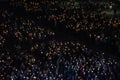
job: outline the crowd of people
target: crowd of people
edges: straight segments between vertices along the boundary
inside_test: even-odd
[[[0,76],[2,80],[6,79],[7,80],[11,79],[14,80],[18,79],[23,80],[32,80],[30,79],[37,80],[92,80],[90,79],[97,80],[114,80],[118,78],[119,80],[120,70],[119,68],[120,66],[119,62],[115,59],[109,57],[105,57],[104,52],[99,52],[91,50],[93,49],[88,49],[86,45],[81,44],[78,42],[71,41],[67,41],[65,42],[52,40],[46,43],[44,42],[42,42],[39,44],[38,45],[36,41],[31,47],[30,50],[28,50],[24,47],[22,47],[21,49],[17,48],[16,49],[14,53],[10,53],[10,51],[5,51],[1,53],[0,62],[1,67],[0,68]],[[23,51],[22,48],[24,49]]]
[[[120,25],[120,20],[119,16],[113,15],[115,16],[108,16],[105,14],[105,10],[108,6],[106,5],[112,4],[108,2],[104,2],[103,4],[95,2],[86,2],[80,3],[75,3],[75,0],[65,1],[58,0],[56,1],[42,0],[44,1],[37,2],[37,0],[29,2],[26,0],[15,2],[12,0],[7,7],[0,8],[0,65],[0,80],[120,80],[120,64],[119,57],[114,57],[109,55],[106,50],[107,47],[104,46],[108,44],[118,46],[120,38],[118,26]],[[59,40],[56,36],[60,37],[57,33],[56,29],[61,29],[61,26],[66,32],[70,30],[72,34],[74,32],[79,35],[79,32],[84,31],[88,37],[88,42],[91,41],[95,42],[95,44],[100,44],[102,43],[105,48],[105,50],[101,51],[92,43],[96,50],[90,47],[86,42],[78,40],[77,41],[71,40]],[[79,4],[80,6],[76,5]],[[60,5],[57,4],[60,3]],[[72,35],[67,35],[70,36]]]

